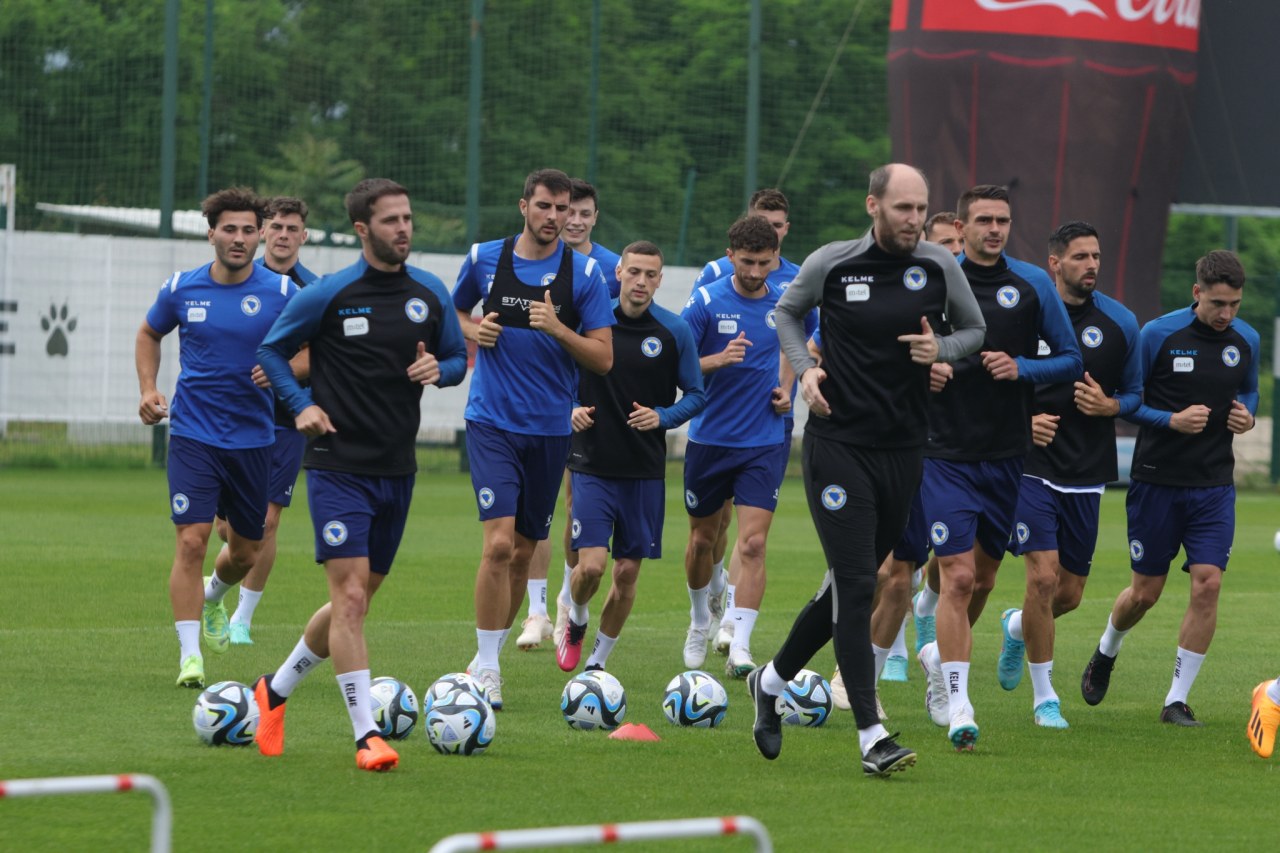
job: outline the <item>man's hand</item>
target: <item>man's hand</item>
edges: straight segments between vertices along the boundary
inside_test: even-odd
[[[255,365],[251,373],[251,379],[258,388],[267,389],[272,386],[269,379],[260,365]]]
[[[628,418],[628,425],[638,431],[646,431],[657,429],[660,425],[660,419],[658,414],[654,409],[642,406],[638,403],[633,402],[633,409]]]
[[[936,362],[939,350],[937,340],[926,318],[921,316],[921,333],[898,336],[897,341],[909,344],[910,359],[915,363],[923,365],[930,365]]]
[[[800,381],[802,396],[808,406],[811,413],[819,417],[829,417],[831,413],[830,407],[819,389],[820,384],[828,377],[821,367],[812,367],[804,371]]]
[[[546,333],[555,340],[559,340],[568,329],[560,320],[557,315],[548,289],[544,294],[544,302],[531,302],[529,310],[529,322],[530,328]]]
[[[491,312],[483,317],[476,327],[476,344],[481,347],[491,348],[495,346],[503,327],[496,321],[499,316],[498,312]]]
[[[981,353],[983,367],[991,374],[992,378],[998,381],[1012,381],[1018,379],[1018,368],[1014,359],[1006,353],[997,351],[985,351]]]
[[[771,392],[771,404],[775,414],[784,415],[790,412],[792,408],[790,395],[787,389],[780,387],[774,387]]]
[[[416,358],[407,371],[410,380],[425,386],[436,383],[440,377],[439,365],[434,355],[426,351],[425,342],[418,342]]]
[[[942,391],[948,382],[954,375],[954,367],[950,363],[940,362],[934,362],[930,367],[930,391],[936,393]]]
[[[1119,411],[1119,403],[1113,398],[1107,396],[1101,387],[1091,376],[1088,372],[1084,372],[1083,380],[1074,382],[1074,401],[1079,411],[1087,416],[1104,417],[1115,417]]]
[[[571,417],[571,424],[574,432],[582,432],[594,426],[594,422],[593,415],[596,409],[594,407],[576,407],[572,410]]]
[[[746,337],[745,332],[740,332],[738,336],[730,341],[720,355],[722,367],[739,364],[745,360],[746,348],[754,345]]]
[[[295,426],[298,431],[309,437],[315,437],[330,433],[336,433],[336,429],[331,422],[326,412],[317,405],[313,404],[302,410],[295,418]]]
[[[1242,434],[1252,429],[1255,424],[1255,418],[1244,404],[1237,400],[1233,400],[1231,410],[1228,415],[1227,426],[1230,431],[1235,434]]]
[[[142,395],[139,406],[139,417],[145,425],[156,425],[168,415],[167,403],[163,395],[156,391],[152,391]]]
[[[1176,431],[1186,434],[1193,435],[1202,432],[1207,424],[1211,410],[1206,406],[1199,404],[1195,404],[1181,411],[1172,414],[1169,426]]]
[[[1038,447],[1046,447],[1054,440],[1059,424],[1060,416],[1042,413],[1033,415],[1032,420],[1032,437],[1034,445]]]

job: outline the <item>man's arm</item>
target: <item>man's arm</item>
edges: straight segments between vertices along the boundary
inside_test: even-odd
[[[168,415],[167,403],[163,395],[158,392],[157,385],[158,372],[161,360],[161,342],[163,336],[144,321],[141,325],[137,334],[135,344],[135,363],[140,391],[139,416],[145,425],[155,425]]]

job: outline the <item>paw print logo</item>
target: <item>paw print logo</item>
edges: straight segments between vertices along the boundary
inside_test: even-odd
[[[75,331],[77,324],[77,318],[68,319],[68,307],[65,303],[59,310],[55,304],[51,304],[48,315],[42,315],[40,321],[42,330],[50,334],[46,344],[46,350],[49,356],[61,356],[66,357],[68,353],[68,339],[67,335]]]

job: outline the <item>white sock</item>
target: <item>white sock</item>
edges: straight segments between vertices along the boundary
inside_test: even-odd
[[[229,621],[233,623],[241,623],[247,626],[251,625],[255,610],[263,595],[263,591],[253,591],[241,585],[237,607]]]
[[[200,620],[184,620],[174,622],[180,645],[180,662],[191,655],[201,656],[199,645],[199,638]]]
[[[900,657],[905,659],[907,656],[907,651],[905,635],[909,617],[904,617],[902,624],[889,651],[889,657]]]
[[[368,668],[347,673],[337,674],[336,678],[350,717],[355,739],[360,739],[372,731],[376,732],[377,728],[371,714],[369,690],[370,686],[370,674]]]
[[[705,628],[709,626],[710,618],[708,587],[704,586],[700,589],[688,588],[689,597],[691,602],[690,620],[691,626]]]
[[[765,667],[761,674],[758,686],[765,694],[773,696],[778,696],[785,690],[787,683],[777,672],[773,662],[771,660]]]
[[[1195,681],[1205,656],[1188,651],[1179,646],[1177,650],[1177,654],[1171,686],[1163,704],[1167,705],[1177,702],[1186,703],[1189,692]]]
[[[607,660],[617,641],[617,637],[609,637],[601,632],[597,632],[595,642],[585,667],[594,665],[598,665],[603,668],[607,669]]]
[[[865,757],[870,748],[882,739],[888,736],[887,730],[878,722],[865,729],[859,729],[858,732],[861,754]]]
[[[928,657],[930,669],[940,669],[942,665],[937,642],[934,641],[925,645],[921,650],[921,655]]]
[[[1014,612],[1010,617],[1007,624],[1009,635],[1016,641],[1024,641],[1023,626],[1023,611],[1020,609]]]
[[[303,636],[298,642],[286,660],[277,670],[271,678],[270,687],[277,695],[287,698],[308,673],[326,659],[309,649]]]
[[[931,590],[926,582],[922,587],[920,592],[916,599],[914,611],[916,617],[921,618],[926,618],[935,615],[937,605],[939,599],[939,595]]]
[[[588,623],[589,619],[589,603],[584,603],[580,604],[574,600],[570,608],[570,620],[574,623],[580,625],[584,625]]]
[[[734,626],[734,633],[730,648],[730,655],[738,650],[749,657],[750,651],[750,640],[758,615],[758,610],[736,607],[731,612],[732,622]]]
[[[1280,677],[1267,688],[1266,694],[1271,700],[1277,704],[1280,704]]]
[[[944,683],[948,685],[949,714],[952,720],[962,713],[972,713],[971,707],[967,691],[970,663],[966,661],[941,662],[944,679]]]
[[[1055,701],[1059,698],[1051,683],[1053,662],[1049,661],[1042,663],[1028,663],[1033,689],[1033,710],[1046,701]]]
[[[506,630],[486,630],[476,629],[477,647],[476,666],[481,670],[490,669],[499,671],[499,653],[505,638]]]
[[[925,571],[923,567],[915,569],[912,573],[912,590],[915,591],[920,589],[924,584],[924,575]]]
[[[571,579],[573,568],[566,562],[564,566],[564,571],[563,582],[558,597],[558,602],[567,608],[571,605]]]
[[[726,573],[725,596],[725,608],[726,612],[735,605],[736,585],[727,581],[727,575]]]
[[[1118,653],[1128,630],[1120,631],[1114,628],[1109,617],[1106,629],[1099,642],[1099,651],[1103,654],[1109,657],[1115,657]]]
[[[499,637],[498,652],[500,653],[508,639],[512,628],[507,627],[501,630]]]
[[[874,680],[878,682],[881,676],[886,661],[889,656],[890,650],[878,646],[873,643],[871,645],[874,658]]]
[[[215,569],[210,576],[209,581],[204,590],[204,600],[207,602],[216,602],[221,601],[234,584],[228,584],[220,580]]]
[[[728,576],[724,569],[724,561],[722,559],[713,565],[710,584],[710,592],[713,596],[723,594],[727,586]]]
[[[528,616],[538,615],[547,616],[546,597],[548,583],[545,579],[528,579],[527,584],[529,603]]]

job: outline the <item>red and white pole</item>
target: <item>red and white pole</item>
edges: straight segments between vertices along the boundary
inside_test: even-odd
[[[171,848],[172,814],[171,802],[167,790],[161,782],[153,776],[140,774],[111,775],[26,779],[0,781],[0,799],[9,798],[77,794],[112,793],[138,791],[149,794],[153,802],[151,849],[154,853],[169,853]]]
[[[608,844],[643,840],[650,841],[738,835],[748,836],[754,840],[756,853],[773,853],[771,838],[762,823],[749,816],[666,820],[626,823],[555,827],[458,834],[444,838],[431,848],[430,853],[467,853],[471,851],[514,850],[553,846],[578,846]]]

